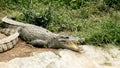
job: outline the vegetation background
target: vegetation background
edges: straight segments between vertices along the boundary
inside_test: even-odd
[[[25,23],[29,23],[44,27],[45,28],[50,30],[53,32],[66,32],[78,37],[81,37],[86,38],[86,43],[89,44],[100,45],[107,44],[120,45],[120,0],[0,0],[0,18],[4,17],[6,15],[17,20]]]

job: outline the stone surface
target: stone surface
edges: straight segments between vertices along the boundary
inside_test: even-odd
[[[35,52],[31,53],[31,56],[30,57],[16,58],[6,62],[0,62],[0,68],[119,68],[120,66],[120,52],[118,47],[113,46],[110,48],[105,48],[105,49],[103,48],[90,45],[86,45],[82,46],[82,47],[84,51],[84,53],[80,53],[74,52],[70,50],[64,49],[59,50],[55,52],[50,51],[42,52],[43,53],[39,52]]]
[[[87,67],[92,68],[96,68],[97,66],[97,64],[96,64],[88,57],[78,53],[73,52],[69,50],[64,50],[60,51],[58,54],[48,51],[50,52],[45,52],[36,54],[34,55],[33,53],[33,56],[22,58],[16,58],[12,60],[9,60],[11,61],[4,63],[5,62],[1,62],[0,67],[1,68],[89,68]],[[85,60],[87,61],[84,61]]]
[[[85,52],[85,54],[89,57],[91,57],[92,61],[96,61],[94,62],[98,64],[103,68],[120,68],[120,47],[111,45],[106,45],[106,47],[102,48],[104,47],[100,47],[91,45],[86,45],[84,46],[83,47],[83,48]]]

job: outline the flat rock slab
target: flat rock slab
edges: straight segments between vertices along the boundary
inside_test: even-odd
[[[119,47],[113,46],[109,46],[109,48],[105,48],[105,49],[103,48],[90,45],[86,45],[82,46],[82,47],[85,52],[83,53],[74,52],[70,50],[65,49],[57,50],[53,52],[54,51],[37,52],[35,52],[31,53],[29,57],[25,57],[17,58],[4,62],[0,62],[0,68],[120,68],[120,51]]]
[[[11,60],[7,62],[1,62],[0,64],[0,68],[97,68],[97,67],[99,68],[99,65],[98,65],[92,61],[89,57],[83,55],[69,50],[61,50],[63,51],[59,51],[58,54],[56,53],[51,52],[51,51],[39,53],[35,54],[37,53],[33,53],[32,56],[28,57],[20,58],[16,58]]]

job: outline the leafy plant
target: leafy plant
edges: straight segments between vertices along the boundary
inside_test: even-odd
[[[33,9],[32,10],[30,9],[26,10],[26,8],[23,12],[24,16],[24,21],[32,24],[39,25],[37,26],[42,26],[46,28],[50,22],[51,18],[51,16],[50,9],[48,9],[41,11],[37,11]]]

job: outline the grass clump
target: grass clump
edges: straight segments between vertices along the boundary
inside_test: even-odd
[[[112,21],[106,21],[108,22],[103,22],[105,23],[101,24],[100,30],[96,33],[95,33],[89,38],[87,40],[89,43],[97,45],[106,44],[113,44],[117,45],[120,44],[120,25]]]

